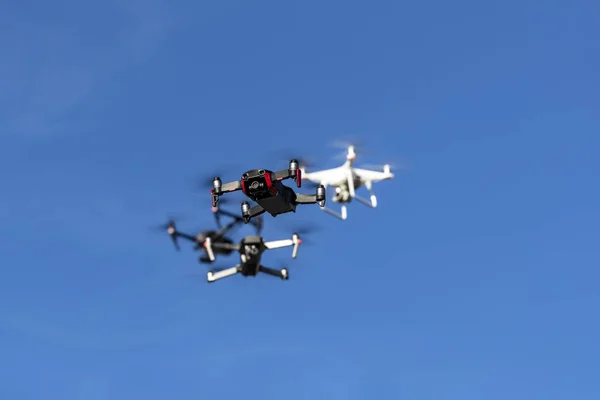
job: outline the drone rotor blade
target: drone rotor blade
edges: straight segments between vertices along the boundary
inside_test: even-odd
[[[271,159],[275,160],[278,164],[287,165],[289,161],[295,159],[298,163],[300,167],[307,168],[313,168],[315,164],[314,159],[309,157],[305,157],[301,155],[302,152],[295,149],[278,149],[280,150],[272,151],[268,152],[265,156],[266,159]],[[273,166],[274,170],[283,169],[282,167]]]
[[[174,226],[183,219],[181,216],[174,216],[172,215],[167,217],[168,222],[160,224],[154,225],[150,225],[149,229],[153,231],[157,231],[164,232],[169,230],[169,227]]]
[[[282,230],[291,235],[294,233],[298,235],[302,241],[303,244],[310,244],[311,242],[310,238],[307,239],[307,237],[321,230],[322,227],[320,225],[313,223],[300,223],[300,224],[281,221],[277,226],[277,230],[281,231]]]
[[[293,230],[293,232],[297,233],[298,235],[302,235],[311,234],[316,232],[320,230],[320,226],[319,226],[315,224],[304,224],[302,225],[296,226]]]
[[[391,170],[405,170],[409,168],[409,163],[405,161],[397,162],[393,161],[393,162],[384,163],[380,164],[375,164],[369,163],[365,164],[361,164],[360,168],[364,168],[365,169],[383,171],[387,167]]]
[[[363,139],[357,138],[349,138],[345,139],[335,139],[329,142],[329,147],[336,148],[341,150],[345,150],[352,145],[357,152],[365,149],[365,143]]]
[[[150,227],[152,231],[156,231],[165,232],[169,235],[173,244],[177,251],[180,251],[180,247],[178,241],[178,237],[179,233],[177,231],[176,225],[176,221],[181,218],[170,216],[167,223],[156,225]]]

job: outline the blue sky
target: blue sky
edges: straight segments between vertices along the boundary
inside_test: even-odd
[[[598,186],[600,130],[598,5],[591,1],[450,2],[258,1],[194,2],[190,1],[68,2],[11,2],[2,4],[0,15],[0,160],[1,178],[0,219],[6,231],[0,244],[0,396],[4,399],[180,399],[221,398],[276,399],[545,399],[599,399],[598,291],[600,196]],[[336,166],[326,142],[345,137],[363,137],[372,151],[366,163],[404,159],[411,165],[392,181],[374,186],[380,203],[376,211],[353,203],[346,222],[337,221],[311,206],[266,222],[266,239],[286,238],[295,221],[314,220],[323,228],[289,265],[291,280],[233,277],[209,286],[192,250],[175,253],[168,239],[146,229],[174,212],[188,216],[181,228],[211,227],[209,196],[193,187],[199,173],[231,163],[240,171],[257,167],[279,168],[281,161],[264,156],[278,149],[296,146],[324,166]],[[290,257],[287,249],[264,256],[269,267]]]

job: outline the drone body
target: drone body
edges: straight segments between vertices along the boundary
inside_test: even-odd
[[[377,206],[377,199],[372,188],[372,184],[378,182],[386,180],[392,180],[394,176],[389,165],[384,165],[382,171],[354,168],[354,162],[356,158],[356,154],[354,146],[348,146],[347,150],[346,159],[343,165],[330,169],[312,172],[306,172],[304,168],[300,168],[302,179],[326,187],[330,186],[335,188],[335,194],[331,200],[335,203],[341,204],[341,212],[339,213],[322,206],[321,209],[331,215],[343,220],[347,219],[347,204],[354,199],[365,205],[374,208]],[[355,190],[364,186],[370,193],[370,199],[367,200],[357,195]]]
[[[262,273],[277,277],[287,281],[289,277],[286,267],[278,270],[261,265],[262,256],[265,251],[278,248],[293,246],[292,258],[296,258],[301,240],[298,235],[294,233],[291,239],[280,240],[265,242],[261,236],[246,236],[237,244],[233,244],[213,243],[209,238],[204,244],[210,259],[214,260],[214,250],[226,248],[232,251],[238,251],[240,256],[240,260],[238,264],[232,267],[218,271],[209,271],[207,275],[207,281],[210,283],[236,274],[240,274],[245,277],[251,276],[255,276]]]
[[[194,249],[202,251],[203,255],[199,258],[199,262],[204,263],[212,263],[215,259],[214,254],[228,256],[234,251],[227,245],[233,245],[235,242],[230,238],[226,236],[234,227],[243,222],[242,218],[230,212],[213,207],[213,213],[219,230],[209,230],[203,231],[194,236],[177,230],[174,221],[170,221],[167,226],[167,231],[171,238],[177,250],[179,250],[178,238],[182,238],[195,244]],[[208,256],[205,245],[206,241],[220,245],[224,245],[215,247],[212,259]],[[262,227],[262,218],[257,218],[253,223],[256,229],[257,234],[260,234]],[[223,215],[234,219],[224,227],[221,226],[220,219]]]
[[[240,190],[249,198],[258,204],[252,207],[247,201],[241,203],[242,219],[247,223],[253,218],[266,212],[274,217],[282,213],[295,212],[297,204],[313,204],[318,203],[322,208],[326,204],[325,186],[318,186],[314,195],[298,194],[280,181],[294,177],[297,187],[301,187],[302,173],[296,160],[291,160],[288,169],[275,172],[264,169],[257,169],[248,171],[243,174],[240,180],[223,184],[218,176],[214,178],[211,192],[213,208],[217,206],[220,195]]]

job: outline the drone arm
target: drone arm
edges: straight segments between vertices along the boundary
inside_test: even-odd
[[[288,179],[292,177],[289,170],[285,169],[286,170],[276,171],[278,172],[273,172],[272,177],[273,175],[273,180],[275,180],[279,181]]]
[[[213,243],[213,241],[209,236],[204,242],[203,246],[206,250],[208,256],[211,261],[215,261],[214,249],[223,249],[237,251],[240,249],[240,246],[236,244],[222,243],[216,242],[218,243]]]
[[[218,193],[220,196],[220,194],[232,192],[242,190],[242,182],[240,181],[234,181],[228,183],[222,184]]]
[[[223,210],[219,209],[214,213],[224,215],[233,219],[237,221],[241,221],[242,220],[241,217],[226,210]]]
[[[292,246],[294,244],[292,240],[293,239],[284,239],[282,240],[277,240],[266,242],[265,243],[266,248],[270,250],[275,249]]]
[[[252,207],[250,207],[249,203],[245,201],[241,205],[241,210],[242,216],[244,223],[248,223],[254,218],[266,212],[266,210],[261,206],[257,204]]]
[[[304,194],[296,194],[295,204],[313,204],[318,203],[320,207],[324,207],[326,200],[326,190],[323,185],[319,185],[316,190],[316,193],[312,195]]]
[[[259,271],[266,274],[284,279],[287,279],[287,273],[286,269],[278,270],[260,265],[259,267]]]
[[[178,238],[182,238],[187,240],[198,243],[197,242],[196,238],[194,236],[183,233],[177,231],[173,231],[169,233],[169,234],[174,245],[177,251],[180,251],[180,247],[178,242]]]
[[[195,236],[180,232],[175,232],[174,236],[188,240],[188,241],[197,242],[197,240]]]
[[[225,193],[233,192],[235,191],[242,190],[242,181],[235,181],[223,184],[220,179],[220,178],[216,177],[213,181],[213,188],[210,190],[212,199],[212,206],[213,208],[217,207],[218,203],[219,196]]]
[[[235,220],[230,223],[224,228],[219,225],[221,229],[217,235],[217,237],[225,234],[228,230],[232,229],[235,225],[239,223],[244,222],[243,218],[230,212],[225,210],[218,209],[215,212],[214,210],[215,216],[220,215],[224,215]],[[260,217],[249,221],[257,230],[258,235],[262,228],[262,220]],[[253,215],[253,217],[258,217],[259,215]]]
[[[291,160],[288,169],[279,171],[273,173],[273,179],[279,181],[291,178],[295,178],[295,181],[298,188],[301,188],[302,174],[299,164],[297,160]]]
[[[213,240],[216,239],[220,238],[223,236],[236,225],[241,222],[241,218],[237,217],[240,218],[231,222],[224,227],[223,227],[214,235]]]

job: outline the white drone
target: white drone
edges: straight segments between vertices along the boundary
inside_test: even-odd
[[[323,207],[320,208],[329,214],[345,221],[347,217],[347,204],[354,199],[367,206],[373,208],[377,207],[377,199],[372,188],[372,183],[393,179],[394,175],[389,164],[383,165],[383,171],[372,170],[356,168],[353,166],[356,158],[356,149],[354,145],[347,146],[346,160],[343,165],[335,168],[312,172],[306,172],[305,168],[301,166],[301,175],[303,180],[322,185],[326,188],[330,186],[335,188],[335,195],[330,199],[335,203],[341,204],[341,214],[330,209]],[[356,194],[356,190],[362,186],[363,186],[370,192],[370,201],[361,197]]]

